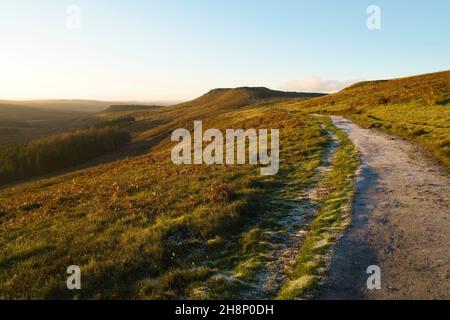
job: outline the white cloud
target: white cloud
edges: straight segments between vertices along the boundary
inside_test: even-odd
[[[316,76],[308,76],[301,80],[296,80],[288,82],[287,84],[281,87],[282,90],[289,91],[313,92],[332,93],[339,91],[350,85],[363,80],[349,80],[345,81],[335,80],[325,80],[320,77]]]

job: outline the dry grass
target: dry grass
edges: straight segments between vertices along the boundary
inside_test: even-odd
[[[126,127],[132,134],[134,144],[144,146],[149,151],[141,156],[128,158],[60,176],[0,190],[0,298],[99,298],[104,299],[127,298],[149,299],[198,298],[233,298],[242,288],[220,276],[224,271],[230,272],[245,285],[260,267],[267,247],[264,230],[278,228],[277,219],[284,211],[269,204],[277,190],[288,189],[287,198],[315,183],[313,177],[328,140],[319,122],[306,113],[335,113],[342,114],[365,126],[376,127],[417,141],[445,163],[449,163],[449,88],[450,72],[445,72],[412,78],[364,83],[353,86],[337,94],[308,100],[292,98],[259,99],[245,90],[214,91],[194,101],[174,106],[101,115],[101,120],[108,121],[119,116],[132,116],[136,121]],[[194,120],[202,120],[205,128],[279,128],[281,132],[281,172],[275,177],[261,177],[257,166],[174,166],[170,160],[170,133],[177,128],[192,129]],[[280,293],[279,298],[303,298],[324,276],[327,255],[336,239],[348,223],[348,214],[353,188],[353,176],[357,161],[353,146],[341,132],[341,143],[333,169],[324,181],[330,191],[322,196],[318,213],[310,226],[289,281]],[[68,291],[65,286],[66,267],[75,264],[82,267],[82,289],[79,293]]]
[[[220,106],[204,111],[200,106],[159,108],[147,113],[129,113],[137,119],[132,126],[135,141],[150,140],[153,146],[148,154],[111,163],[37,182],[18,186],[0,191],[0,294],[1,298],[157,298],[192,297],[198,284],[208,280],[216,270],[215,253],[234,255],[235,244],[229,245],[234,235],[239,234],[254,217],[266,213],[265,201],[272,191],[289,180],[288,175],[301,166],[314,168],[314,159],[320,156],[323,141],[320,126],[307,115],[290,116],[287,112],[262,106],[236,107]],[[278,176],[262,178],[257,166],[176,166],[171,163],[169,134],[174,128],[185,127],[191,130],[194,118],[204,120],[204,127],[229,128],[281,128],[282,167]],[[73,293],[65,288],[66,268],[73,263],[82,268],[82,291]],[[181,108],[185,108],[182,116],[178,116]]]

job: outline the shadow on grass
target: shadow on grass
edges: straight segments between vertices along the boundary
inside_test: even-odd
[[[18,254],[14,255],[2,260],[0,260],[0,269],[7,268],[5,267],[10,267],[13,265],[18,264],[22,262],[30,259],[34,256],[40,255],[48,252],[53,249],[51,246],[45,246],[43,247],[35,248],[31,250],[27,250]]]
[[[318,298],[326,300],[345,299],[367,299],[367,279],[370,275],[367,274],[367,268],[372,265],[377,265],[378,259],[376,252],[368,241],[366,236],[360,231],[367,225],[371,207],[375,204],[370,201],[365,195],[376,186],[379,176],[370,166],[363,164],[361,166],[356,185],[356,193],[352,211],[352,224],[345,234],[338,242],[333,256],[331,262],[329,276]]]

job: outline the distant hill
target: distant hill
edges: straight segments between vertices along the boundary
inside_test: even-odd
[[[56,119],[66,117],[70,115],[78,114],[72,111],[51,110],[42,108],[21,105],[0,103],[0,119],[3,121],[22,121],[43,120]]]
[[[89,119],[94,117],[90,113],[78,111],[68,110],[48,109],[44,108],[27,106],[13,103],[0,103],[0,144],[7,143],[12,143],[23,142],[52,132],[72,130],[77,128],[84,127],[88,124]]]
[[[207,95],[234,93],[242,92],[246,94],[249,99],[254,100],[266,99],[277,98],[309,98],[325,96],[327,94],[319,93],[293,92],[274,90],[264,87],[239,87],[237,88],[220,88],[211,90]]]
[[[325,96],[327,94],[319,93],[289,92],[273,90],[263,87],[239,87],[237,88],[222,88],[214,89],[194,100],[179,104],[179,106],[186,107],[192,106],[197,107],[238,107],[255,103],[259,101],[269,100],[299,98],[305,99]]]
[[[0,103],[4,104],[37,108],[56,111],[68,111],[85,112],[97,112],[103,110],[115,102],[100,101],[90,100],[32,100],[16,101],[0,100]]]
[[[64,99],[54,100],[48,99],[50,100],[25,100],[21,101],[11,100],[0,100],[0,104],[16,105],[50,110],[61,111],[73,111],[87,113],[85,112],[93,113],[102,111],[108,108],[112,105],[169,105],[171,102],[163,101],[149,101],[145,102],[125,101],[101,101],[93,100],[71,99]]]
[[[148,110],[160,107],[161,106],[151,105],[112,105],[103,111],[104,113],[113,112],[124,112],[137,111]]]

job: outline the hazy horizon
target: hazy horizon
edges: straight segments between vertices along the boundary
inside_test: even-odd
[[[0,97],[0,103],[5,102],[41,102],[50,101],[54,102],[59,101],[63,101],[67,102],[74,101],[92,101],[110,103],[127,103],[131,104],[135,103],[139,104],[143,104],[162,103],[162,104],[177,103],[184,101],[185,100],[118,100],[96,99],[72,98],[41,98],[19,99],[4,99]]]

